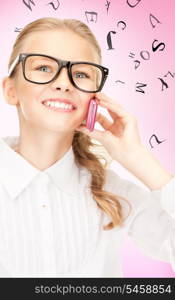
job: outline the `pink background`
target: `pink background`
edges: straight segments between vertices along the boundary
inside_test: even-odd
[[[57,7],[58,1],[40,1],[33,0],[34,6],[31,2],[31,11],[22,1],[12,0],[1,1],[1,16],[0,20],[1,30],[1,42],[0,53],[1,69],[0,73],[1,79],[7,75],[7,66],[13,43],[18,33],[14,31],[16,27],[21,28],[35,19],[43,17],[76,18],[81,20],[89,26],[97,37],[102,49],[103,60],[102,64],[110,69],[110,73],[103,92],[114,98],[137,117],[139,123],[140,133],[144,145],[156,156],[169,172],[175,173],[175,145],[174,140],[175,120],[174,116],[175,106],[174,102],[175,82],[174,73],[175,69],[174,58],[175,40],[174,35],[175,21],[174,17],[175,5],[174,1],[170,0],[163,1],[157,0],[144,1],[142,0],[133,8],[128,5],[126,0],[111,0],[108,13],[106,5],[107,1],[95,0],[59,0],[60,6],[56,11],[52,8],[51,2]],[[134,245],[131,240],[127,239],[124,246],[122,255],[125,277],[175,277],[173,272],[169,264],[154,260],[144,255],[141,250]],[[18,135],[18,121],[15,107],[8,105],[5,103],[1,87],[0,92],[0,118],[1,122],[0,131],[0,136]],[[116,162],[113,162],[111,166],[120,176],[131,180],[144,187],[133,175],[129,173]],[[97,22],[87,21],[84,11],[93,11],[98,13]],[[152,44],[155,39],[159,41],[154,44],[165,43],[165,49],[162,51],[158,50],[154,52],[152,50]],[[161,140],[166,140],[160,144],[153,141],[154,148],[150,148],[149,139],[153,133]],[[107,36],[109,31],[116,31],[116,34],[111,34],[113,49],[108,51]],[[145,93],[136,92],[136,82],[147,84],[143,89]],[[158,23],[153,19],[156,28],[152,28],[149,18],[151,13],[162,23]],[[140,51],[148,51],[150,56],[150,60],[144,60],[140,55]],[[158,78],[164,79],[168,85],[168,88],[161,91],[162,87],[160,80]],[[127,25],[124,31],[116,25],[120,21],[124,21]],[[136,70],[134,67],[134,60],[140,60],[140,65]],[[135,54],[135,58],[128,57],[131,52]],[[129,3],[136,4],[137,0],[129,0]],[[170,71],[173,76],[163,77]],[[124,84],[114,82],[120,79]],[[109,116],[103,109],[99,109],[105,114]],[[27,3],[31,1],[23,1]]]

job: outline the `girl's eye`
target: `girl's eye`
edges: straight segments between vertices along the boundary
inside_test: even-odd
[[[42,72],[42,69],[46,69],[45,70],[49,68],[48,66],[42,65],[44,66],[37,67],[37,70],[41,70]],[[51,69],[50,68],[50,70],[51,70]],[[45,71],[44,70],[44,72],[45,72]]]
[[[75,77],[78,78],[89,78],[89,76],[85,73],[81,72],[77,72],[76,74],[75,72]]]

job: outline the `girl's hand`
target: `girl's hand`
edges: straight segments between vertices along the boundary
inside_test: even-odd
[[[116,160],[121,163],[126,159],[128,155],[132,155],[134,152],[143,147],[140,138],[136,118],[131,114],[126,111],[117,101],[110,98],[103,93],[100,92],[95,94],[96,99],[98,104],[107,109],[109,113],[112,118],[112,122],[106,118],[103,114],[97,113],[96,117],[96,121],[100,123],[100,124],[104,129],[104,131],[94,129],[91,133],[84,124],[75,129],[84,133],[100,142],[104,146],[108,152],[112,159]]]

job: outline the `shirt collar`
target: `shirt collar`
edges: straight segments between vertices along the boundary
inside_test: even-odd
[[[77,195],[79,184],[79,169],[75,162],[74,153],[71,145],[68,151],[57,161],[51,166],[43,171],[40,170],[31,165],[28,161],[10,147],[18,143],[19,136],[9,136],[0,138],[0,181],[3,185],[12,198],[17,197],[32,181],[36,177],[41,176],[48,176],[57,187],[64,192],[70,195]]]

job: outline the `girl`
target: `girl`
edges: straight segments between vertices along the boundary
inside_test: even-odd
[[[17,107],[20,129],[19,137],[1,137],[0,144],[0,272],[1,277],[122,277],[120,252],[125,234],[131,236],[144,252],[154,258],[169,262],[175,270],[175,203],[174,199],[175,177],[167,172],[144,146],[141,142],[135,117],[129,113],[116,101],[100,92],[105,81],[108,71],[101,63],[101,51],[96,39],[88,27],[83,23],[74,19],[41,18],[25,26],[16,39],[9,62],[9,75],[3,79],[2,87],[5,99],[9,104]],[[148,191],[120,177],[113,171],[107,168],[107,160],[102,156],[95,154],[93,150],[96,145],[91,139],[96,139],[112,158],[118,162],[133,174],[148,187]],[[99,106],[107,109],[112,118],[110,122],[102,113],[97,113],[96,120],[104,130],[89,131],[83,123],[86,118],[89,102],[94,96]]]

